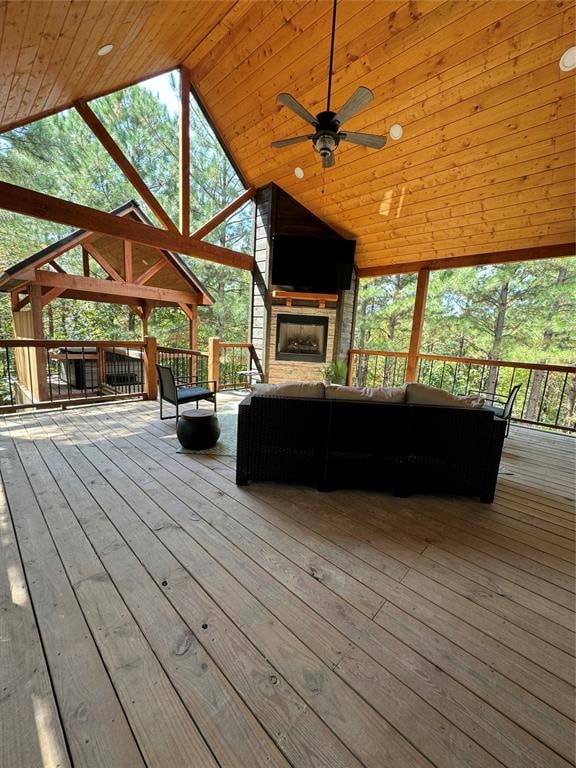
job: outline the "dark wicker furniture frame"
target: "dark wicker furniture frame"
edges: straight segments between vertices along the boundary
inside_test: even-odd
[[[489,410],[403,404],[370,403],[353,401],[256,396],[248,396],[239,405],[236,482],[240,485],[261,480],[310,484],[321,490],[330,490],[337,487],[362,487],[391,488],[396,495],[433,491],[473,495],[488,503],[493,502],[506,424]]]

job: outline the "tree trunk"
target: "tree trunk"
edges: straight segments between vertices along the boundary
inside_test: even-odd
[[[529,421],[533,421],[537,420],[539,405],[541,398],[541,389],[546,375],[544,371],[534,371],[532,378],[524,418]],[[546,353],[552,344],[554,332],[550,324],[559,308],[559,302],[555,301],[552,305],[551,310],[547,318],[548,324],[543,333],[543,343],[542,350],[543,354],[538,362],[545,364],[547,358]],[[565,265],[560,265],[556,281],[558,286],[567,280],[567,269]]]
[[[48,334],[48,338],[53,339],[55,331],[54,328],[54,316],[52,303],[49,303],[47,307]]]
[[[545,371],[541,370],[534,370],[531,380],[531,384],[529,394],[527,400],[527,406],[523,418],[528,421],[536,421],[538,414],[541,390],[545,377]]]
[[[494,328],[492,346],[489,355],[489,359],[494,360],[500,359],[501,350],[501,346],[508,303],[509,285],[508,279],[505,283],[501,284],[498,294],[496,318]],[[488,376],[485,389],[490,397],[494,396],[496,389],[498,374],[498,367],[491,367],[488,372]]]

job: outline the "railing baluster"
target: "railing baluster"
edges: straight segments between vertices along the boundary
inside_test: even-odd
[[[540,400],[540,406],[538,412],[537,421],[540,422],[540,418],[544,402],[544,398],[547,387],[550,371],[547,371],[546,374],[544,384],[542,388],[542,394]]]
[[[555,418],[555,424],[559,424],[560,413],[563,400],[567,382],[569,373],[568,375],[567,371],[564,375],[564,378],[562,387],[559,400],[558,407]]]
[[[521,420],[525,413],[525,409],[526,403],[530,389],[531,380],[532,376],[532,370],[530,370],[529,373],[523,400],[522,407],[520,413]]]
[[[8,378],[8,382],[10,395],[10,404],[13,405],[15,404],[15,398],[13,392],[12,384],[11,367],[9,349],[7,346],[5,350],[6,352],[6,369]]]

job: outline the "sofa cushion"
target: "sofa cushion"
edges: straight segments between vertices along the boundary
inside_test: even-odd
[[[410,404],[421,405],[435,405],[466,408],[481,408],[484,403],[484,399],[473,395],[464,396],[454,395],[443,390],[428,385],[416,383],[409,383],[406,387],[406,402]]]
[[[365,400],[373,402],[402,403],[406,402],[406,390],[405,386],[399,387],[350,387],[346,386],[330,384],[326,386],[326,398],[336,400]]]
[[[275,384],[270,384],[258,383],[254,384],[253,391],[253,396],[284,397],[292,397],[314,399],[323,399],[325,395],[325,387],[323,382],[294,381]]]

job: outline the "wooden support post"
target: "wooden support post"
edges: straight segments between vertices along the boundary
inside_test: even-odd
[[[85,247],[82,247],[83,276],[90,277],[90,273],[89,254]]]
[[[157,361],[157,345],[156,338],[148,336],[145,340],[146,344],[144,351],[144,391],[148,400],[157,400],[157,374],[155,366]]]
[[[197,309],[197,305],[192,305],[191,309],[194,317],[189,319],[189,348],[196,351],[198,342],[197,337],[197,327],[198,323],[197,320],[198,316]],[[197,357],[193,354],[190,361],[190,375],[192,380],[196,380],[198,374]]]
[[[356,357],[355,353],[351,350],[349,350],[348,359],[347,379],[346,382],[347,386],[352,386],[353,382],[354,372]]]
[[[208,380],[216,382],[216,392],[219,388],[220,368],[220,339],[217,337],[210,337],[208,341]]]
[[[133,283],[132,251],[132,242],[129,240],[123,240],[124,252],[124,280],[128,283]]]
[[[142,330],[142,338],[145,339],[148,335],[148,320],[150,315],[153,308],[152,305],[145,303],[142,307],[142,314],[141,318]]]
[[[183,236],[188,237],[190,233],[190,130],[189,126],[190,120],[190,74],[186,66],[180,66],[180,93],[181,105],[179,129],[179,187],[180,199],[179,203],[180,211],[180,231]]]
[[[412,326],[408,358],[407,357],[406,378],[407,383],[416,381],[417,375],[418,356],[420,351],[420,345],[423,327],[427,297],[430,272],[428,268],[419,270],[416,294],[414,306]]]
[[[47,353],[46,349],[40,348],[35,349],[35,361],[36,365],[35,378],[32,384],[34,398],[38,401],[47,401],[49,396],[48,390],[47,367]],[[42,340],[44,336],[42,318],[42,291],[41,286],[32,283],[29,290],[32,318],[33,339]]]

